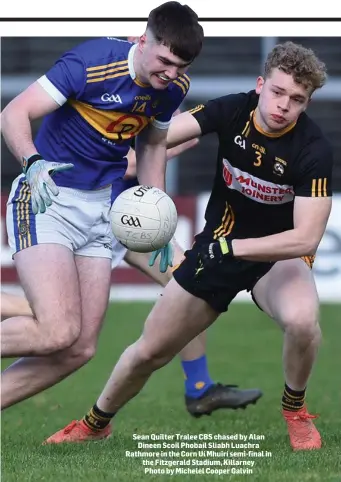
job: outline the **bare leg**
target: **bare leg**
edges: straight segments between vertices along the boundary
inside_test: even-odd
[[[11,317],[24,316],[28,316],[33,317],[32,311],[27,300],[24,296],[15,295],[1,291],[1,320]]]
[[[282,413],[286,422],[291,445],[294,450],[309,450],[321,448],[321,437],[312,420],[314,417],[308,413],[305,403],[305,390],[316,358],[321,336],[320,328],[318,322],[318,298],[314,281],[311,271],[301,258],[279,262],[258,282],[254,290],[254,295],[257,301],[264,311],[277,321],[284,332],[283,361],[284,374],[286,383],[283,391],[282,404]]]
[[[202,415],[212,413],[212,411],[223,408],[244,408],[251,403],[255,403],[262,396],[262,392],[258,389],[253,389],[241,390],[233,386],[220,384],[214,382],[210,375],[206,355],[206,331],[204,330],[184,347],[179,354],[184,375],[185,405],[188,412],[193,416],[198,417]],[[172,278],[172,272],[169,268],[166,273],[160,273],[158,265],[154,265],[151,269],[148,264],[150,255],[128,251],[125,257],[125,261],[137,268],[149,276],[157,283],[165,287]],[[174,265],[180,264],[183,257],[183,250],[175,243],[175,250]],[[199,311],[198,318],[202,316]]]
[[[110,282],[111,268],[109,259],[77,256],[75,258],[79,278],[82,304],[82,324],[81,333],[78,339],[71,347],[44,357],[28,357],[20,359],[2,373],[2,390],[1,405],[2,409],[9,407],[54,385],[88,362],[95,354],[99,334],[108,301]]]
[[[124,260],[130,265],[138,269],[154,280],[158,284],[165,287],[172,278],[172,271],[169,267],[166,273],[161,273],[159,269],[159,260],[157,260],[153,267],[149,267],[149,263],[150,253],[138,253],[130,251],[127,251]],[[205,355],[206,347],[206,332],[204,331],[186,345],[179,354],[182,361],[196,360]],[[174,260],[173,262],[174,266],[178,265],[183,258],[184,252],[180,246],[176,243],[174,243]]]
[[[218,315],[206,302],[190,294],[180,287],[173,278],[166,286],[163,297],[159,299],[146,321],[143,333],[139,340],[125,350],[118,362],[97,403],[100,410],[110,413],[115,412],[124,405],[140,391],[152,373],[154,371],[167,363],[181,350],[183,346],[214,322]]]
[[[17,316],[3,321],[1,325],[1,357],[12,357],[30,355],[44,355],[54,352],[72,345],[79,336],[81,320],[80,311],[80,298],[77,272],[72,251],[64,246],[55,244],[43,244],[27,248],[15,254],[15,262],[21,283],[33,312],[35,316]]]
[[[183,289],[175,280],[171,279],[165,288],[162,296],[155,305],[148,317],[141,337],[122,354],[98,400],[81,421],[77,421],[68,426],[68,430],[62,429],[49,437],[44,443],[51,444],[69,442],[79,442],[104,439],[110,436],[111,430],[109,423],[114,414],[140,391],[152,373],[167,363],[192,339],[207,328],[215,321],[219,314],[214,310],[203,300],[192,295]],[[243,390],[217,384],[209,388],[206,395],[196,398],[190,397],[194,401],[199,400],[198,404],[189,407],[186,400],[187,410],[194,416],[200,416],[221,408],[244,408],[251,403],[255,403],[263,395],[259,389]]]
[[[306,387],[317,353],[321,337],[321,333],[318,321],[318,297],[314,280],[310,268],[300,259],[277,262],[273,267],[255,286],[253,293],[258,303],[264,311],[278,323],[284,332],[283,359],[284,373],[286,382],[293,390],[302,390]]]

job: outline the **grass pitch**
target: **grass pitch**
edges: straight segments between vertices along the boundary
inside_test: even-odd
[[[55,387],[4,412],[2,416],[2,477],[5,482],[46,482],[154,481],[205,481],[220,480],[270,482],[341,482],[341,421],[339,365],[340,343],[340,305],[322,305],[321,322],[324,338],[317,363],[308,388],[307,401],[310,412],[321,414],[316,423],[323,438],[323,449],[315,452],[293,453],[289,446],[286,428],[280,413],[280,405],[283,383],[281,360],[282,334],[273,322],[251,304],[234,304],[226,315],[222,316],[209,331],[207,351],[211,376],[218,381],[238,384],[242,387],[259,387],[265,392],[258,404],[243,411],[219,411],[210,416],[197,419],[190,417],[185,410],[183,395],[183,373],[178,359],[156,373],[139,396],[132,400],[116,418],[113,438],[105,442],[68,446],[41,446],[42,440],[75,418],[80,418],[93,405],[121,352],[140,335],[143,321],[152,305],[146,303],[115,303],[110,306],[96,357],[84,368]],[[126,457],[126,451],[138,451],[137,442],[132,436],[134,434],[225,434],[264,435],[265,440],[259,442],[261,448],[253,450],[272,452],[270,457],[230,457],[236,460],[250,460],[255,462],[252,473],[221,475],[207,474],[189,475],[145,474],[144,457]],[[224,460],[218,457],[185,456],[180,459]],[[204,470],[230,468],[234,466],[198,466]],[[245,449],[224,449],[237,452]],[[167,455],[166,459],[178,460]],[[153,469],[166,467],[148,467]]]

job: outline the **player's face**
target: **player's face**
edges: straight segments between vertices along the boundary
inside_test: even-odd
[[[257,79],[256,91],[259,95],[259,101],[256,114],[263,129],[269,132],[278,131],[284,129],[297,120],[299,116],[307,107],[310,99],[311,93],[310,89],[306,89],[303,85],[295,82],[292,76],[276,68],[272,72],[270,76],[265,81],[262,76]]]
[[[187,71],[189,64],[184,61],[179,57],[173,54],[167,46],[158,43],[151,37],[144,35],[139,39],[139,48],[141,52],[141,67],[140,72],[141,80],[149,84],[155,89],[162,90],[166,88],[168,84]]]

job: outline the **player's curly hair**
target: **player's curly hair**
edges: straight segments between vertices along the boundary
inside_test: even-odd
[[[270,76],[271,72],[274,68],[278,68],[287,74],[291,74],[296,82],[303,85],[306,89],[311,89],[312,93],[316,89],[320,88],[325,84],[327,77],[326,66],[316,55],[312,50],[301,45],[288,41],[284,43],[276,45],[268,55],[264,69],[264,77],[266,78]]]
[[[198,22],[198,16],[189,6],[183,5],[176,1],[169,1],[159,6],[151,11],[148,18],[147,27],[152,33],[156,40],[169,48],[173,54],[188,62],[193,61],[199,54],[202,48],[204,35],[202,26]]]

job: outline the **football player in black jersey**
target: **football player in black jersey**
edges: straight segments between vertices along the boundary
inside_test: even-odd
[[[325,66],[310,49],[289,42],[277,46],[269,53],[263,75],[258,77],[255,91],[218,98],[174,118],[167,138],[171,146],[214,131],[219,139],[217,167],[212,193],[206,211],[206,224],[203,232],[196,236],[194,246],[187,253],[147,319],[142,336],[123,353],[95,406],[109,423],[110,418],[142,389],[152,372],[169,362],[188,342],[213,323],[241,290],[249,290],[258,306],[279,324],[284,333],[284,387],[282,401],[282,413],[287,424],[291,445],[294,450],[308,450],[321,448],[321,438],[305,405],[306,386],[315,360],[321,336],[318,319],[319,303],[311,268],[314,256],[325,230],[331,208],[332,149],[320,129],[305,113],[314,91],[322,87],[326,80]],[[102,428],[103,438],[109,435],[108,426]],[[69,435],[65,434],[61,441],[70,441]],[[53,435],[48,442],[56,440]]]

